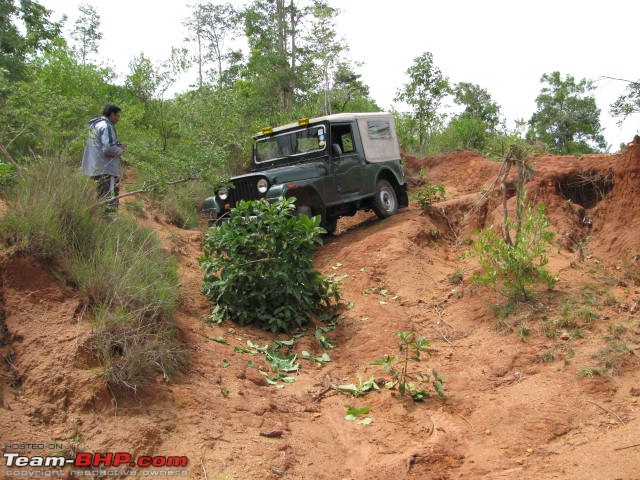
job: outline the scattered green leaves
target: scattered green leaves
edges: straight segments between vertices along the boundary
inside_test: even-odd
[[[338,391],[346,394],[350,394],[354,396],[360,396],[372,391],[379,390],[379,387],[375,381],[373,376],[368,380],[366,382],[362,382],[362,379],[360,375],[356,375],[359,381],[359,385],[355,385],[354,383],[340,385],[337,387]]]
[[[331,361],[331,359],[325,351],[321,356],[317,357],[312,356],[308,351],[302,351],[301,354],[303,359],[310,360],[322,365],[326,363]]]
[[[344,418],[348,421],[352,421],[363,415],[367,414],[371,411],[370,407],[365,406],[360,408],[349,405],[344,405],[347,411],[347,413]],[[360,425],[367,425],[372,424],[373,420],[371,417],[367,417],[357,422]]]

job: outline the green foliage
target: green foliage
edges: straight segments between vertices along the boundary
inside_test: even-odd
[[[527,122],[523,120],[517,120],[515,128],[509,129],[504,122],[500,125],[494,135],[488,137],[484,147],[483,152],[486,157],[496,161],[505,159],[513,145],[524,151],[531,150],[531,145],[524,137],[523,133],[526,128]]]
[[[454,102],[459,105],[464,106],[464,110],[458,117],[462,119],[476,119],[490,132],[494,130],[499,122],[500,107],[492,100],[491,96],[487,90],[477,85],[466,82],[460,82],[455,87],[454,92]]]
[[[135,389],[150,378],[150,371],[159,371],[167,378],[178,370],[184,359],[184,353],[176,339],[172,316],[178,298],[178,279],[176,262],[162,249],[156,236],[140,227],[135,221],[125,217],[117,217],[112,223],[98,215],[99,209],[92,208],[96,201],[95,184],[77,170],[57,161],[48,160],[21,167],[16,184],[9,193],[7,213],[0,222],[0,232],[5,243],[11,245],[15,253],[28,254],[54,261],[78,288],[85,308],[93,318],[93,327],[88,346],[100,364],[102,374],[110,387]]]
[[[441,151],[450,151],[458,149],[474,150],[478,152],[483,152],[491,133],[487,130],[487,126],[479,118],[463,117],[457,117],[452,119],[444,130],[433,136],[431,141],[436,143]]]
[[[270,331],[287,331],[307,324],[312,316],[330,307],[332,298],[338,299],[337,287],[313,268],[312,256],[316,248],[321,242],[320,234],[324,231],[320,226],[320,217],[295,216],[295,199],[291,198],[270,204],[262,201],[240,202],[230,214],[230,220],[219,227],[210,229],[204,241],[204,253],[201,263],[204,270],[203,293],[216,304],[212,316],[213,320],[219,322],[226,318],[232,319],[243,325],[252,324]]]
[[[112,74],[109,70],[89,65],[81,66],[66,49],[56,48],[48,51],[25,68],[25,74],[29,74],[29,81],[14,83],[3,107],[4,114],[0,119],[0,143],[8,145],[16,160],[34,153],[52,157],[74,157],[78,163],[86,140],[88,120],[99,115],[107,99],[113,99],[117,89],[109,84]]]
[[[8,211],[0,220],[0,230],[4,243],[12,246],[13,250],[19,253],[45,259],[66,258],[70,251],[86,251],[92,247],[94,230],[97,222],[87,207],[95,202],[95,185],[91,183],[77,171],[71,170],[68,166],[60,165],[55,161],[38,161],[22,167],[18,173],[15,185],[7,191]]]
[[[374,360],[369,364],[383,366],[385,371],[389,373],[394,380],[386,385],[391,388],[397,387],[401,395],[409,394],[415,401],[422,401],[431,396],[424,388],[424,382],[431,380],[432,388],[440,397],[444,397],[443,379],[434,368],[431,373],[413,372],[409,370],[409,363],[421,363],[421,353],[428,353],[429,341],[422,337],[417,337],[415,331],[407,332],[395,332],[399,339],[398,343],[399,357],[387,355],[381,359]]]
[[[415,121],[418,138],[418,150],[423,152],[428,138],[441,123],[441,118],[438,110],[443,99],[451,90],[448,79],[434,63],[433,56],[429,51],[414,59],[413,65],[407,71],[410,81],[397,92],[395,100],[407,103],[413,110],[412,117]]]
[[[426,183],[417,188],[412,195],[412,198],[417,200],[419,204],[424,211],[427,211],[434,203],[445,200],[445,187],[443,183],[434,184],[426,180]]]
[[[496,134],[496,128],[499,123],[499,117],[500,107],[491,99],[491,95],[484,89],[476,85],[465,82],[459,82],[453,91],[455,103],[464,107],[463,111],[452,119],[436,140],[445,150],[466,149],[471,149],[479,152],[483,152],[490,137]]]
[[[5,163],[0,160],[0,187],[9,185],[15,182],[16,178],[16,173],[15,166],[10,163]]]
[[[179,294],[177,288],[178,283],[177,266],[168,253],[162,249],[156,235],[138,226],[134,220],[121,216],[115,222],[100,221],[92,231],[89,239],[91,248],[84,251],[70,252],[67,268],[75,281],[87,305],[103,305],[113,309],[123,309],[127,312],[133,312],[147,319],[171,319]]]
[[[93,53],[97,53],[99,49],[99,42],[103,36],[99,29],[100,23],[100,17],[95,8],[86,4],[81,4],[78,8],[81,14],[76,21],[71,35],[77,44],[76,48],[83,65],[86,65],[89,56]]]
[[[13,81],[21,79],[24,72],[24,67],[30,57],[40,53],[53,42],[60,41],[61,24],[50,22],[49,17],[51,12],[37,2],[29,1],[1,0],[0,5],[0,71],[6,71],[9,78]]]
[[[610,107],[611,114],[615,116],[622,117],[621,121],[623,121],[629,116],[635,113],[640,113],[640,80],[636,81],[629,81],[626,88],[626,93],[620,95]]]
[[[606,147],[599,118],[600,111],[596,104],[594,96],[586,95],[595,88],[592,81],[584,79],[578,82],[570,74],[563,80],[558,71],[542,75],[541,82],[547,84],[536,99],[537,110],[532,116],[530,121],[531,127],[529,134],[532,138],[538,139],[545,143],[551,151],[556,153],[577,155],[595,151],[591,144],[601,148]]]
[[[167,216],[169,221],[174,225],[184,229],[190,229],[198,227],[200,214],[199,209],[203,199],[210,195],[210,184],[197,180],[176,185],[169,185],[163,188],[159,188],[153,192],[152,197],[156,206],[159,211]]]
[[[366,406],[362,407],[357,407],[346,404],[344,406],[346,410],[345,420],[350,421],[355,420],[359,417],[363,415],[367,415],[371,410],[371,408]],[[367,417],[357,422],[360,425],[367,425],[372,423],[374,419]]]
[[[270,372],[259,370],[269,384],[275,385],[280,381],[286,383],[293,383],[296,379],[290,375],[299,371],[298,355],[293,352],[284,352],[280,350],[282,346],[290,347],[294,345],[294,340],[282,341],[275,340],[272,344],[261,347],[248,340],[247,344],[250,348],[247,353],[255,354],[260,353],[269,364]]]
[[[372,391],[376,391],[380,388],[375,381],[374,377],[370,377],[368,380],[363,382],[361,376],[357,375],[359,381],[359,385],[352,384],[354,383],[338,385],[337,389],[342,393],[349,394],[355,396],[359,396],[363,395]]]
[[[516,237],[513,243],[508,242],[494,231],[488,230],[481,231],[472,248],[472,256],[479,262],[481,269],[471,277],[471,281],[477,284],[496,288],[509,299],[530,299],[532,294],[530,287],[543,282],[551,289],[555,284],[555,278],[544,268],[548,262],[545,252],[554,235],[549,229],[550,224],[546,216],[544,206],[540,204],[535,211],[530,205],[526,205],[524,209],[521,222],[516,231]],[[517,226],[509,219],[506,226],[513,227]]]

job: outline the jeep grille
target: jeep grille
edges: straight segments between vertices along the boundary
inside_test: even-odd
[[[233,180],[234,188],[229,190],[229,199],[228,203],[230,204],[231,208],[235,207],[236,203],[241,200],[256,200],[264,198],[266,194],[261,194],[257,189],[257,185],[258,177],[254,177],[252,178]]]

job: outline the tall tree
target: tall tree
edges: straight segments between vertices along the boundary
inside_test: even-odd
[[[334,112],[355,111],[370,111],[378,108],[369,97],[369,87],[361,81],[361,75],[354,72],[349,64],[342,62],[338,64],[333,80],[331,94],[331,110]]]
[[[335,74],[341,59],[341,55],[345,49],[344,42],[339,41],[335,28],[334,19],[339,14],[339,10],[329,6],[326,2],[319,0],[315,0],[312,8],[314,20],[307,39],[309,45],[315,45],[313,56],[319,68],[323,93],[323,113],[328,114],[332,113],[331,92]]]
[[[452,91],[448,79],[433,62],[433,56],[429,51],[414,59],[413,65],[407,71],[410,81],[397,92],[395,100],[406,103],[413,109],[412,116],[416,122],[419,150],[423,151],[428,137],[441,122],[441,116],[438,111],[442,101]]]
[[[488,91],[477,85],[465,82],[459,82],[453,91],[455,103],[464,107],[463,111],[450,121],[448,129],[452,134],[452,139],[458,143],[454,148],[459,148],[483,150],[490,135],[495,132],[500,120],[499,116],[500,108],[492,99]]]
[[[478,119],[484,123],[490,131],[496,128],[499,122],[500,107],[492,98],[489,92],[485,89],[477,85],[465,82],[459,82],[454,89],[454,102],[459,105],[464,106],[464,110],[460,116],[464,118],[473,118]]]
[[[529,138],[538,139],[545,143],[552,152],[562,154],[577,154],[594,152],[592,145],[602,148],[606,147],[599,118],[600,111],[596,104],[595,98],[587,93],[595,89],[591,80],[583,79],[578,82],[569,74],[563,80],[559,71],[542,75],[541,82],[547,84],[542,89],[540,95],[536,98],[537,110],[531,117],[530,122]]]
[[[199,88],[204,85],[204,67],[211,62],[215,65],[215,76],[219,86],[224,80],[225,62],[237,56],[226,48],[226,43],[236,38],[240,32],[239,25],[239,14],[231,4],[214,4],[210,3],[195,5],[192,16],[184,23],[192,34],[187,40],[196,43],[197,48],[196,59],[199,76]]]
[[[78,50],[82,65],[86,65],[88,55],[97,53],[99,48],[99,42],[104,35],[99,31],[100,25],[100,17],[95,8],[87,4],[81,4],[79,7],[80,14],[75,23],[75,26],[71,34],[72,39],[76,41],[78,45]]]
[[[24,72],[24,67],[27,60],[34,57],[43,51],[47,45],[54,41],[62,41],[61,32],[61,23],[50,22],[51,11],[34,1],[28,0],[21,0],[18,6],[14,0],[0,0],[0,71],[4,70],[8,79],[13,80],[19,79]]]
[[[82,154],[73,149],[81,148],[86,134],[86,121],[103,109],[105,100],[117,98],[117,88],[110,84],[113,80],[113,73],[107,69],[97,67],[93,65],[82,65],[76,56],[66,48],[52,48],[26,66],[29,81],[15,82],[0,117],[0,142],[10,147],[16,157],[21,157],[33,152],[45,155],[57,156]]]
[[[267,98],[273,96],[279,113],[286,116],[290,116],[293,109],[294,94],[298,84],[297,68],[299,64],[299,58],[298,43],[301,35],[300,24],[304,11],[299,8],[293,0],[271,0],[266,3],[261,1],[255,1],[245,12],[245,33],[249,43],[250,52],[248,71],[258,89],[258,94]]]
[[[165,93],[176,82],[179,75],[188,67],[187,54],[185,50],[173,48],[169,59],[156,65],[142,53],[129,63],[130,72],[125,81],[125,86],[127,90],[141,101],[144,106],[148,123],[156,128],[162,142],[162,150],[166,151],[169,138],[173,135],[176,125],[167,113],[171,106],[164,98]]]

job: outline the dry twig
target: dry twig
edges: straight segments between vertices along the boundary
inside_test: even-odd
[[[604,407],[593,401],[589,400],[586,401],[598,407],[604,411],[616,417],[618,421],[624,425],[625,423],[622,419],[621,417],[611,410]]]

